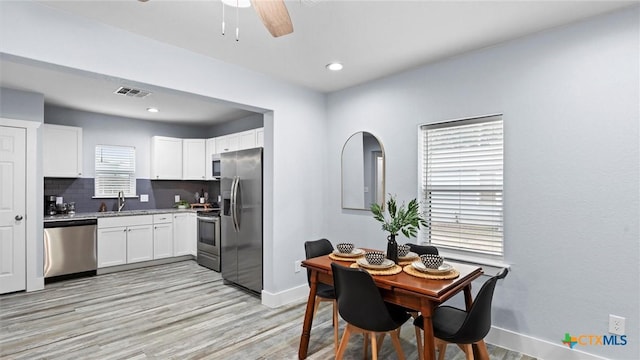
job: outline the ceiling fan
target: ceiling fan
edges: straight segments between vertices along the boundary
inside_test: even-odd
[[[293,32],[293,26],[287,9],[284,0],[250,0],[251,4],[267,29],[273,37],[278,37],[289,34]],[[235,7],[242,7],[239,3],[248,3],[247,0],[242,1],[236,0],[222,0],[223,3]],[[149,0],[137,0],[141,2],[146,2]]]

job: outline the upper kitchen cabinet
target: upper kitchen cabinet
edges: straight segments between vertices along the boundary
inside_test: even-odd
[[[255,139],[256,144],[254,145],[257,147],[264,147],[264,128],[257,128],[256,131],[255,135],[256,135]]]
[[[238,138],[237,134],[231,134],[215,138],[216,152],[217,154],[233,151],[239,150],[239,145]]]
[[[263,128],[259,128],[231,134],[215,138],[216,153],[222,153],[259,147],[263,146]]]
[[[206,139],[182,139],[183,149],[183,165],[182,180],[205,180],[206,162]]]
[[[183,141],[179,138],[175,138],[159,136],[153,136],[151,143],[151,179],[164,180],[182,180],[183,164]]]
[[[43,175],[46,177],[55,177],[70,178],[82,176],[82,128],[78,127],[44,124],[43,127]]]

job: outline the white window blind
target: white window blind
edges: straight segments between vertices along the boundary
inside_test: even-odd
[[[423,152],[423,192],[425,208],[429,225],[428,233],[429,241],[435,246],[498,256],[503,256],[503,124],[501,116],[491,116],[422,126]]]
[[[95,197],[116,197],[119,191],[123,191],[125,196],[136,196],[135,157],[135,147],[107,145],[97,145],[95,149]]]

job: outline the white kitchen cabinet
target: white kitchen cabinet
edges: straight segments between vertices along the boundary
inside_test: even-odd
[[[235,151],[239,149],[239,141],[238,143],[239,137],[235,134],[227,135],[215,138],[216,146],[216,153],[221,154],[219,153],[224,153],[232,151]]]
[[[254,129],[250,130],[238,133],[236,135],[238,138],[238,150],[250,149],[256,147],[256,131],[257,130]]]
[[[205,180],[206,162],[205,163],[206,153],[206,143],[205,139],[182,139],[183,149],[183,158],[182,165],[183,163],[182,178],[184,180]]]
[[[174,256],[191,255],[196,256],[197,240],[197,218],[195,213],[180,213],[173,215],[173,234]]]
[[[211,139],[206,139],[205,144],[205,176],[206,180],[213,180],[212,157],[216,152],[216,138],[209,138]]]
[[[231,134],[215,138],[216,153],[222,153],[253,148],[263,145],[263,131],[260,137],[262,144],[258,145],[258,128]]]
[[[264,128],[258,128],[257,130],[256,128],[255,147],[264,147]]]
[[[175,138],[159,136],[153,136],[151,143],[151,179],[162,180],[182,180],[183,170],[183,141],[179,138]]]
[[[97,243],[97,248],[98,268],[113,266],[153,259],[153,231],[152,229],[153,219],[151,215],[139,215],[137,216],[118,216],[102,218],[98,218]]]
[[[153,259],[159,259],[173,256],[173,219],[171,214],[158,214],[153,216],[154,227],[153,232]]]
[[[132,263],[151,260],[153,259],[153,233],[152,224],[147,225],[139,225],[127,227],[127,263]]]
[[[126,264],[127,260],[127,238],[126,227],[112,227],[112,228],[97,229],[97,266],[100,268],[118,265]]]
[[[82,176],[82,159],[83,147],[82,128],[79,127],[43,124],[43,175],[46,177],[64,177],[72,178]]]

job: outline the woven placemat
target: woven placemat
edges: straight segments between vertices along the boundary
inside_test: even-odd
[[[418,277],[427,279],[440,280],[445,280],[457,278],[460,274],[458,270],[454,269],[447,273],[443,274],[433,274],[425,273],[415,269],[412,265],[406,265],[402,270],[410,275]]]
[[[356,263],[350,265],[351,268],[361,268],[365,270],[371,274],[372,275],[394,275],[399,273],[402,272],[402,267],[398,265],[394,265],[394,266],[387,269],[378,270],[361,267]]]
[[[415,261],[420,259],[418,256],[416,257],[405,259],[398,259],[398,265],[402,266],[409,265]]]
[[[362,256],[354,257],[343,257],[333,254],[335,253],[330,253],[329,256],[330,259],[339,261],[343,261],[354,262],[363,257],[364,257],[364,254],[360,255]]]

